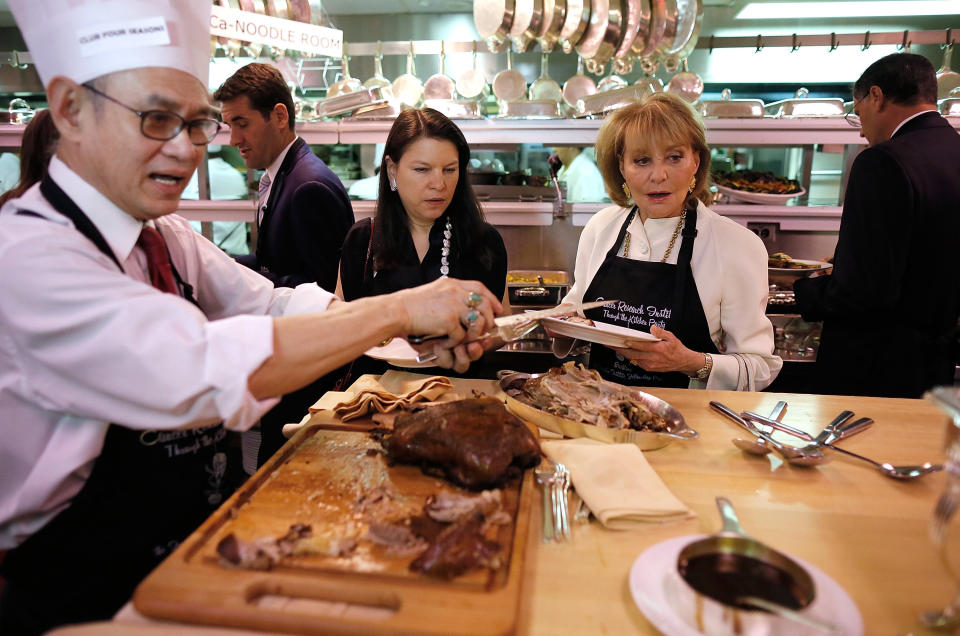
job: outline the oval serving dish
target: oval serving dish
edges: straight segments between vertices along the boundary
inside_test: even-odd
[[[640,402],[653,412],[665,418],[669,428],[668,432],[643,431],[631,429],[613,429],[571,420],[546,412],[528,404],[517,397],[524,381],[544,375],[513,372],[501,372],[499,383],[500,388],[506,396],[507,407],[520,418],[535,424],[547,430],[572,438],[585,437],[607,443],[629,443],[637,445],[641,450],[655,450],[665,446],[675,439],[695,439],[699,436],[697,432],[688,426],[679,411],[668,403],[652,395],[631,387],[624,387]]]

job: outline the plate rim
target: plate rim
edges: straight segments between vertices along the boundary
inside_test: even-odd
[[[634,559],[627,573],[628,590],[635,606],[654,627],[673,636],[703,636],[700,632],[686,622],[680,614],[673,610],[665,587],[671,570],[667,569],[654,573],[650,564],[643,561],[645,557],[649,560],[651,554],[668,562],[675,559],[684,546],[693,541],[713,536],[709,534],[677,535],[660,541],[646,548]],[[825,609],[832,610],[826,618],[830,618],[838,614],[848,617],[850,624],[838,624],[842,628],[854,628],[849,632],[842,632],[848,636],[862,636],[864,632],[863,617],[856,603],[847,591],[835,579],[807,561],[783,552],[808,571],[814,580],[817,591],[814,603],[827,603]],[[664,604],[650,603],[645,609],[638,600],[644,588],[637,583],[644,580],[663,588]],[[659,566],[659,561],[652,565]]]
[[[784,194],[752,192],[715,184],[719,192],[723,193],[729,196],[737,197],[741,197],[741,200],[746,200],[742,196],[756,196],[768,202],[775,203],[785,203],[792,199],[803,195],[807,192],[805,188],[801,186],[801,190],[795,193]]]
[[[567,334],[560,334],[607,346],[624,348],[629,346],[631,342],[657,342],[662,341],[651,334],[637,330],[631,330],[641,334],[646,333],[650,338],[633,338],[613,332],[604,330],[593,325],[566,321],[556,317],[548,317],[540,319],[543,321],[550,321],[549,325],[565,325],[572,329],[582,328],[589,330],[597,330],[587,332],[610,337],[604,340],[598,340]],[[618,327],[620,326],[601,321],[594,321],[603,324]],[[614,342],[614,339],[622,344],[606,344],[609,342]]]

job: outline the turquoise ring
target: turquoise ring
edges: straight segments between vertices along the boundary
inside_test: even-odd
[[[469,326],[471,326],[478,320],[479,316],[478,312],[474,311],[470,311],[466,316],[466,320]]]
[[[483,299],[479,293],[475,292],[470,292],[467,299],[467,305],[472,308],[476,307],[480,305]]]

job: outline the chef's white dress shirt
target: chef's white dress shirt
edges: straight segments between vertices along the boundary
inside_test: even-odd
[[[166,240],[172,260],[183,279],[191,285],[203,311],[187,301],[151,287],[144,253],[136,245],[142,224],[119,209],[55,157],[49,167],[50,176],[93,222],[119,260],[127,275],[118,275],[116,265],[47,202],[36,185],[0,209],[0,345],[0,550],[15,547],[65,508],[83,486],[102,448],[109,423],[145,430],[189,428],[223,422],[228,429],[246,430],[278,399],[257,400],[247,388],[248,377],[272,354],[272,317],[325,310],[333,296],[313,284],[275,289],[270,281],[236,262],[194,232],[187,221],[173,214],[154,221]],[[18,208],[41,214],[45,219],[14,214]]]
[[[774,354],[773,326],[765,314],[768,294],[767,252],[761,240],[748,229],[698,203],[697,234],[694,244],[691,266],[712,339],[722,355],[713,355],[713,369],[706,383],[692,379],[689,387],[723,390],[762,390],[774,380],[782,366],[782,360]],[[575,280],[563,302],[579,302],[614,242],[629,210],[613,206],[601,210],[590,219],[581,234],[574,273]],[[636,214],[628,229],[631,236],[629,259],[659,262],[666,250],[679,218],[648,219],[644,224]],[[679,238],[667,262],[676,264],[680,248]]]
[[[609,201],[602,176],[597,166],[589,157],[585,150],[575,157],[569,166],[564,166],[558,171],[557,178],[560,182],[566,185],[566,200],[570,202],[598,202]]]

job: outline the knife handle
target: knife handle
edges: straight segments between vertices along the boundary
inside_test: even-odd
[[[870,418],[863,417],[844,425],[834,430],[832,435],[828,439],[826,443],[834,443],[863,431],[871,426],[875,422]]]
[[[788,433],[794,436],[807,441],[813,441],[814,437],[808,433],[790,426],[778,421],[753,412],[746,411],[742,415],[743,417],[769,426],[777,430]]]

